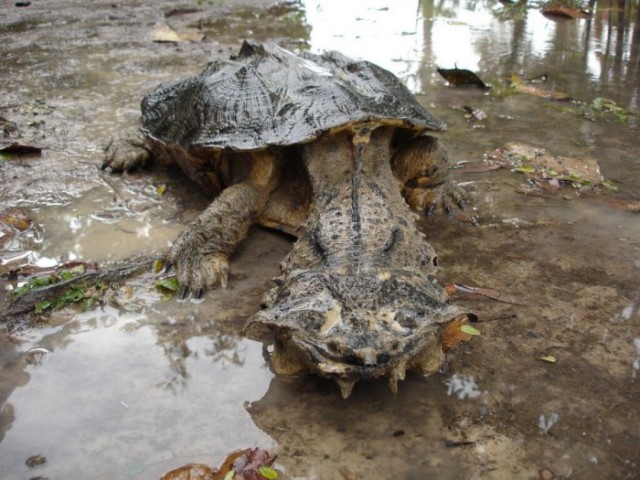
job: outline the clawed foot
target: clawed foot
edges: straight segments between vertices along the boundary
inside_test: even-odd
[[[150,158],[150,152],[146,142],[142,134],[137,128],[133,130],[127,130],[113,137],[104,148],[105,156],[101,167],[102,171],[108,168],[113,172],[130,171],[145,166],[148,162]]]
[[[187,229],[177,239],[170,251],[167,260],[167,270],[175,268],[178,281],[181,287],[180,300],[185,300],[190,296],[195,300],[200,300],[207,289],[212,289],[219,285],[226,289],[228,284],[229,270],[229,261],[227,255],[214,249],[200,241],[202,237],[193,230]]]
[[[448,216],[453,215],[457,210],[464,211],[468,202],[468,192],[454,182],[450,182],[435,188],[424,188],[407,189],[404,193],[408,203],[413,209],[424,213],[428,216],[440,209]]]

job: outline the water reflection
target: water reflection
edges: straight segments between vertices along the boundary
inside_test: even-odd
[[[528,8],[525,3],[505,4],[490,1],[488,5],[470,0],[449,0],[440,2],[407,0],[391,2],[385,0],[344,2],[337,0],[326,1],[304,0],[304,6],[307,20],[311,27],[310,44],[312,51],[338,50],[352,57],[365,59],[381,65],[402,78],[413,91],[421,91],[432,83],[435,67],[451,68],[455,66],[472,70],[494,79],[508,79],[514,73],[534,76],[547,71],[562,89],[586,95],[609,95],[629,108],[639,108],[638,81],[640,59],[640,22],[628,10],[620,10],[609,1],[605,0],[594,3],[595,14],[588,19],[567,20],[545,17],[538,8]]]

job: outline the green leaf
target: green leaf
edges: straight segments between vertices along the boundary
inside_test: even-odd
[[[536,171],[535,167],[531,166],[521,166],[513,168],[513,171],[527,174],[528,173],[535,173]]]
[[[538,357],[540,358],[538,359],[549,363],[556,363],[557,360],[555,356],[549,355],[545,356]]]
[[[619,189],[611,180],[605,179],[602,183],[603,186],[607,189],[614,192],[618,192],[620,190]]]
[[[166,290],[171,292],[175,292],[179,290],[180,286],[177,277],[169,277],[161,279],[155,281],[154,286],[162,290]]]
[[[224,476],[223,480],[233,480],[235,473],[233,470],[231,470]]]
[[[474,336],[480,336],[481,332],[475,328],[467,324],[460,326],[460,330],[464,333]]]
[[[278,478],[278,472],[275,470],[269,467],[265,466],[260,466],[259,469],[260,474],[265,478],[269,480],[274,480]]]
[[[52,306],[52,302],[48,300],[43,300],[45,301],[39,302],[35,305],[35,313],[38,314],[42,313],[44,311],[48,308]]]

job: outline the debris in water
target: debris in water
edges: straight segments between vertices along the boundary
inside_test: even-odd
[[[47,460],[45,456],[41,455],[33,455],[26,460],[25,463],[29,468],[33,468],[42,465],[47,462]]]
[[[231,479],[236,480],[276,480],[280,477],[278,471],[272,468],[276,456],[271,454],[266,450],[258,448],[241,450],[230,453],[218,469],[202,464],[188,464],[171,471],[162,476],[160,480],[227,480]]]
[[[458,399],[463,400],[466,398],[474,399],[480,396],[482,392],[479,389],[472,375],[457,374],[456,372],[446,383],[448,389],[447,393],[450,397],[453,393],[457,395]]]
[[[558,421],[560,416],[556,413],[552,413],[547,419],[544,414],[541,414],[539,418],[539,424],[538,424],[541,435],[547,434],[554,424],[555,425]]]
[[[0,213],[0,222],[10,226],[22,232],[26,230],[31,226],[33,222],[31,218],[23,210],[16,208],[8,208],[1,212]]]
[[[153,42],[164,43],[196,42],[200,42],[205,36],[197,29],[186,29],[180,32],[174,30],[167,25],[163,24],[157,24],[151,32],[150,37]]]
[[[485,153],[485,158],[496,163],[500,163],[506,168],[510,167],[513,171],[525,174],[528,178],[540,181],[548,181],[552,180],[572,185],[577,188],[598,185],[602,185],[605,180],[600,171],[599,164],[595,159],[588,157],[577,158],[551,155],[546,149],[522,143],[508,143],[504,147]]]
[[[557,17],[567,19],[582,19],[589,18],[590,14],[588,11],[571,6],[567,5],[555,4],[551,3],[542,7],[541,11],[544,16],[551,17]]]
[[[465,69],[460,69],[456,68],[450,69],[437,68],[438,73],[451,85],[456,87],[463,86],[471,86],[486,89],[492,88],[485,83],[472,71]]]
[[[573,100],[570,96],[565,93],[553,90],[545,89],[537,86],[535,80],[526,80],[517,75],[512,75],[510,89],[518,93],[522,93],[547,99],[562,101],[569,101]]]

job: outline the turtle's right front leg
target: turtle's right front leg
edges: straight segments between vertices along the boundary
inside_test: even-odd
[[[205,290],[220,284],[223,288],[227,286],[229,267],[229,258],[246,235],[257,215],[260,201],[260,192],[253,183],[244,182],[234,184],[223,190],[204,212],[181,233],[173,245],[167,259],[169,264],[176,268],[178,281],[182,288],[180,298],[184,299],[191,293],[195,299],[201,298]]]
[[[138,127],[124,130],[112,138],[104,149],[105,154],[101,169],[110,168],[112,172],[130,171],[147,165],[151,158],[151,149],[146,139]]]

